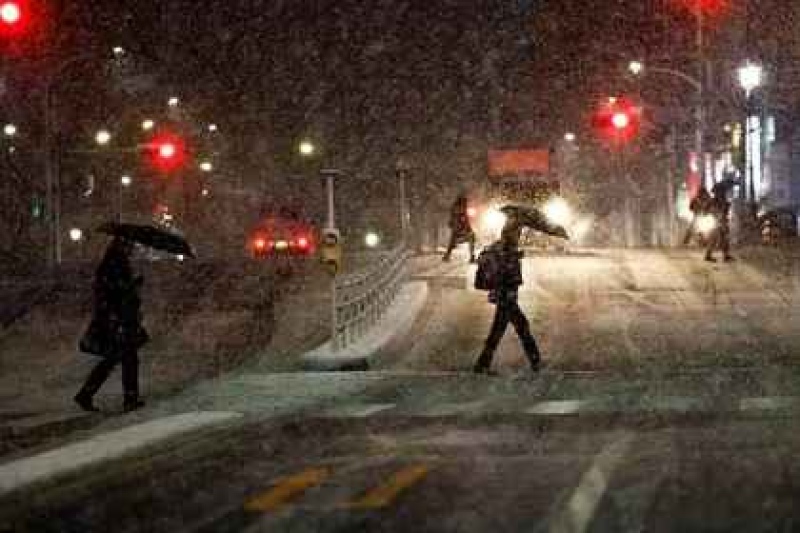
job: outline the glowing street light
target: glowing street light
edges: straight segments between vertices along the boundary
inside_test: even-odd
[[[200,164],[200,168],[203,172],[207,172],[207,173],[211,172],[215,169],[214,168],[212,163],[208,161],[205,161]]]
[[[212,133],[214,133],[218,131],[218,127],[217,125],[212,123],[208,125],[208,131]]]
[[[365,237],[365,243],[367,247],[372,248],[376,248],[380,243],[380,238],[378,234],[374,232],[368,232]]]
[[[120,182],[123,187],[127,187],[131,186],[132,182],[133,181],[131,176],[127,175],[123,175],[120,180]]]
[[[113,54],[117,57],[121,57],[125,54],[125,50],[123,47],[119,46],[115,46],[112,50]]]
[[[3,129],[4,135],[7,137],[12,137],[16,136],[18,131],[16,125],[12,124],[6,124]]]
[[[106,145],[110,143],[112,137],[109,131],[104,129],[98,131],[95,137],[95,140],[97,144],[102,146]]]
[[[151,119],[146,119],[141,123],[142,130],[147,131],[154,129],[155,125],[155,121]]]
[[[740,85],[745,91],[748,96],[756,89],[762,86],[764,75],[764,70],[762,66],[748,61],[746,64],[739,68],[738,73],[739,81]]]
[[[302,156],[306,157],[310,157],[315,153],[316,149],[313,143],[309,141],[302,141],[299,146],[299,151]]]
[[[69,237],[72,242],[78,242],[82,240],[83,238],[83,231],[79,228],[72,228],[69,232]]]
[[[169,107],[170,107],[174,108],[179,106],[180,104],[180,99],[176,96],[174,96],[169,98],[168,103]]]
[[[567,142],[571,143],[575,142],[577,137],[576,136],[574,133],[570,132],[569,132],[565,134],[564,138]]]

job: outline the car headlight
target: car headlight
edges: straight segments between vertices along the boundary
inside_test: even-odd
[[[706,234],[710,233],[716,229],[717,225],[716,219],[711,215],[703,215],[698,218],[697,223],[697,228],[699,232]]]
[[[572,219],[572,210],[564,199],[559,197],[555,197],[548,201],[545,205],[543,210],[548,222],[555,225],[564,226],[568,226]]]
[[[484,229],[492,233],[499,234],[502,230],[506,223],[507,219],[505,214],[495,207],[491,207],[483,214],[483,225]]]

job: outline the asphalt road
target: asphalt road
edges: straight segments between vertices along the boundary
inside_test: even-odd
[[[548,365],[540,375],[528,375],[513,332],[503,342],[496,362],[500,378],[475,377],[468,372],[488,329],[492,311],[483,294],[468,289],[468,266],[430,262],[417,265],[418,276],[431,282],[432,299],[411,336],[388,348],[371,372],[342,374],[254,373],[200,386],[149,412],[153,416],[188,410],[231,410],[246,414],[234,427],[194,433],[129,458],[18,493],[0,501],[0,525],[14,531],[704,531],[792,531],[800,527],[800,512],[795,504],[800,494],[800,438],[794,427],[800,413],[800,385],[797,263],[790,258],[747,257],[732,265],[708,266],[688,252],[601,252],[583,255],[535,257],[525,261],[526,286],[521,298],[539,336]]]

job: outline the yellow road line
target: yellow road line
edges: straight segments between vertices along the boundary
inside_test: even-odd
[[[402,492],[419,482],[428,475],[429,469],[426,465],[416,465],[397,472],[384,484],[376,487],[370,490],[359,499],[344,506],[344,508],[365,510],[385,507],[392,503]]]
[[[245,510],[251,512],[269,512],[278,509],[294,498],[300,496],[307,490],[323,482],[331,473],[330,468],[323,467],[319,468],[309,468],[295,475],[286,477],[278,481],[273,488],[247,501],[244,505]]]

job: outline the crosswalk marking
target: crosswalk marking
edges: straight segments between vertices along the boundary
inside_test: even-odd
[[[429,472],[429,468],[425,465],[415,465],[396,472],[385,484],[375,487],[353,502],[344,505],[344,508],[358,510],[367,510],[383,508],[391,504],[399,495],[425,478]]]
[[[318,485],[330,476],[331,470],[326,467],[320,467],[307,469],[298,474],[281,479],[269,490],[247,501],[244,506],[245,510],[251,512],[268,512],[276,510],[285,505],[293,499],[300,496],[309,489]]]
[[[583,409],[588,406],[588,402],[577,400],[566,400],[562,401],[550,401],[540,402],[531,408],[526,410],[527,414],[548,415],[562,415],[575,414],[579,412]]]

